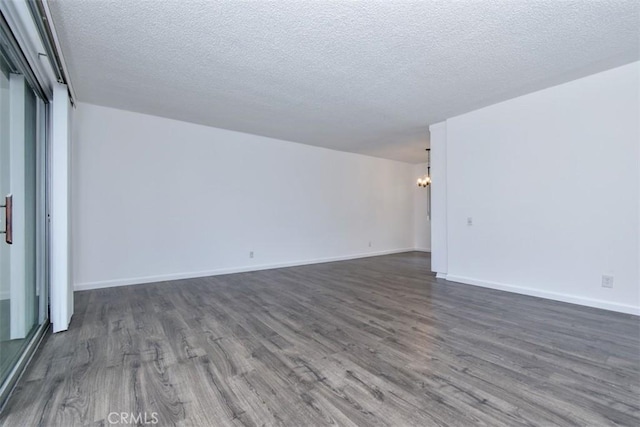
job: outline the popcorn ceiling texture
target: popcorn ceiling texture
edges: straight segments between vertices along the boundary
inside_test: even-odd
[[[341,150],[416,163],[427,161],[424,150],[428,142],[428,125],[477,108],[639,59],[639,2],[618,0],[584,1],[535,0],[521,1],[276,1],[232,1],[50,0],[54,21],[77,95],[80,101]]]

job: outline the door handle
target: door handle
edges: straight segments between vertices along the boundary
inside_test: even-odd
[[[0,207],[5,208],[6,213],[5,218],[5,227],[4,231],[0,231],[0,234],[5,234],[5,240],[7,244],[13,244],[12,237],[12,196],[11,194],[5,197],[5,204],[0,206]]]

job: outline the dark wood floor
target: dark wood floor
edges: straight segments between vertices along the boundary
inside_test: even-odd
[[[103,425],[122,420],[110,412],[142,414],[149,423],[158,418],[158,425],[203,426],[269,425],[448,426],[566,426],[640,426],[640,321],[638,317],[436,280],[429,272],[429,257],[422,253],[408,253],[358,260],[249,273],[82,292],[76,293],[76,311],[69,332],[49,336],[2,414],[1,422],[8,426],[52,426]]]
[[[11,339],[10,334],[11,318],[10,299],[0,300],[0,380],[5,377],[19,358],[23,349],[27,343],[27,339]]]

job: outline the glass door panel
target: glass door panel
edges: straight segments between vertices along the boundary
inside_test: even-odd
[[[40,158],[44,150],[39,146],[43,144],[41,128],[42,123],[39,117],[43,106],[23,76],[4,52],[0,51],[0,202],[4,206],[0,210],[0,259],[0,383],[4,382],[16,364],[36,330],[47,316],[42,316],[40,300],[43,296],[44,281],[38,273],[39,258],[45,253],[37,248],[43,240],[38,234],[42,228],[37,222],[43,217],[38,211],[44,207],[39,201],[44,174],[39,171],[42,165]],[[11,237],[7,232],[12,230]]]

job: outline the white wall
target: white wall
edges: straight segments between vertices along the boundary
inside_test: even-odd
[[[436,273],[438,278],[446,278],[448,261],[447,260],[448,253],[447,244],[447,199],[446,136],[446,122],[441,122],[429,126],[430,135],[432,191],[431,234],[431,270]]]
[[[72,159],[73,277],[76,290],[210,274],[406,250],[414,247],[414,165],[325,149],[87,104],[80,104],[76,112]],[[256,257],[249,259],[249,251],[254,251]]]
[[[447,120],[446,129],[448,279],[610,309],[640,314],[639,239],[639,157],[640,135],[639,83],[640,63],[634,63],[514,99]],[[615,275],[613,289],[606,289],[601,286],[602,274]],[[469,216],[474,224],[467,226]]]
[[[431,222],[429,216],[429,192],[427,188],[420,187],[414,182],[414,246],[416,250],[430,252],[431,250]],[[427,163],[422,163],[414,166],[414,172],[415,182],[420,177],[426,175],[428,170]]]
[[[54,94],[50,119],[51,139],[51,149],[50,217],[50,296],[51,318],[54,333],[67,330],[72,316],[74,307],[71,266],[73,262],[71,257],[72,253],[71,229],[74,224],[71,220],[73,216],[70,205],[70,188],[72,184],[70,175],[73,155],[71,151],[74,143],[72,136],[73,128],[75,121],[74,112],[70,104],[66,85],[57,83],[53,88]]]

